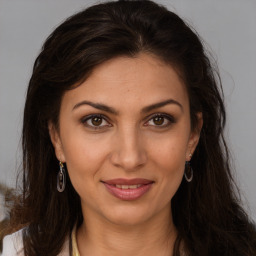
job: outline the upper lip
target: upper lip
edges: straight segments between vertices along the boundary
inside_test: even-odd
[[[140,184],[144,185],[149,184],[154,182],[151,180],[139,178],[130,179],[119,178],[115,179],[101,181],[110,185],[135,185]]]

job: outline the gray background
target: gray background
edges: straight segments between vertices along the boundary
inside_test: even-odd
[[[243,199],[245,206],[256,221],[256,133],[256,32],[256,0],[224,0],[220,1],[208,0],[158,0],[157,2],[163,4],[180,15],[193,25],[205,41],[217,60],[222,78],[225,93],[228,121],[226,132],[236,171],[236,178],[241,189]],[[43,42],[52,30],[65,18],[84,7],[100,1],[64,0],[0,0],[0,181],[15,187],[15,178],[20,165],[20,138],[25,91],[31,74],[33,62]]]

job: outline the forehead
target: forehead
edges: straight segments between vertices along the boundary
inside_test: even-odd
[[[141,54],[135,57],[119,57],[111,59],[96,67],[88,78],[79,86],[74,89],[69,91],[64,95],[63,100],[66,104],[77,104],[78,101],[87,100],[110,104],[114,106],[124,105],[128,106],[139,105],[145,105],[171,98],[181,102],[184,105],[188,105],[188,99],[186,87],[182,79],[173,67],[167,64],[156,57],[148,54]]]

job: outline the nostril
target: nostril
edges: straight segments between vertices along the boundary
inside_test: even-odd
[[[145,154],[141,152],[132,151],[128,152],[122,151],[117,151],[119,152],[114,152],[111,156],[111,160],[112,164],[118,167],[120,167],[126,170],[134,170],[144,165],[146,165],[145,164],[147,160],[146,154]]]

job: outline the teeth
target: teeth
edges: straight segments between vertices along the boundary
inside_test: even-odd
[[[134,189],[138,188],[142,186],[141,184],[138,184],[134,185],[114,185],[118,188],[125,189]]]

